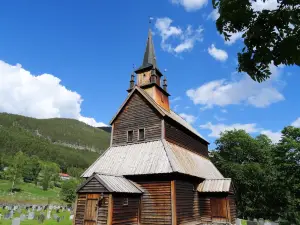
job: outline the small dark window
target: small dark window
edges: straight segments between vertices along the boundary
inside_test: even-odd
[[[141,129],[139,129],[139,134],[138,132],[139,136],[138,134],[139,140],[144,140],[145,138],[145,129],[143,128]]]
[[[133,140],[133,131],[131,130],[129,131],[127,131],[127,142],[132,142]]]
[[[124,198],[123,200],[123,204],[124,206],[128,206],[128,198]]]

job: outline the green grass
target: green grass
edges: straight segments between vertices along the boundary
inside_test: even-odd
[[[38,187],[31,183],[23,183],[16,186],[21,189],[21,191],[13,194],[10,193],[11,184],[12,183],[6,180],[0,180],[0,202],[3,203],[23,203],[36,204],[40,204],[57,203],[62,204],[64,203],[60,200],[59,195],[60,189],[55,187],[55,188],[44,191],[39,187]]]
[[[70,225],[72,224],[72,220],[69,220],[70,212],[66,211],[58,213],[54,212],[56,211],[54,209],[51,213],[51,217],[52,216],[55,214],[57,214],[61,219],[63,215],[65,218],[58,223],[57,221],[52,219],[48,220],[45,220],[42,224],[47,225]],[[41,223],[38,222],[38,220],[23,220],[25,221],[21,221],[21,225],[40,225]],[[12,220],[4,220],[3,217],[2,218],[0,221],[0,225],[10,225],[12,224]],[[0,213],[4,216],[6,212],[7,214],[7,210],[0,209]],[[15,212],[17,213],[14,214],[14,218],[20,216],[20,213]],[[37,215],[41,212],[35,212],[36,216]],[[25,210],[23,210],[22,213],[26,214]],[[46,211],[42,213],[44,213],[44,215],[46,215]]]

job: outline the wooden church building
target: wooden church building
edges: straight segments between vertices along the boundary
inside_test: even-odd
[[[153,43],[151,30],[149,30],[145,53],[142,65],[131,76],[130,85],[127,98],[111,121],[112,129],[111,142],[110,146],[81,176],[87,179],[77,190],[76,210],[73,225],[136,225],[140,224],[151,225],[205,224],[217,223],[222,224],[235,224],[236,209],[231,179],[224,177],[208,158],[208,142],[189,124],[182,118],[170,109],[167,81],[157,66]]]

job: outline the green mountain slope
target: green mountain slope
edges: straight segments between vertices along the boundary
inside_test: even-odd
[[[0,113],[0,154],[13,155],[18,151],[22,151],[28,155],[36,155],[45,161],[50,161],[58,163],[63,168],[74,166],[84,168],[90,165],[109,145],[110,134],[100,129],[92,127],[73,119],[61,119],[57,118],[53,119],[39,119],[4,113]]]

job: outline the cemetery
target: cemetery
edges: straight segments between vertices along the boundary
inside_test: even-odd
[[[72,208],[69,208],[64,206],[52,205],[0,205],[0,225],[35,225],[39,224],[52,225],[56,224],[65,225],[71,225],[73,220],[73,212]]]

